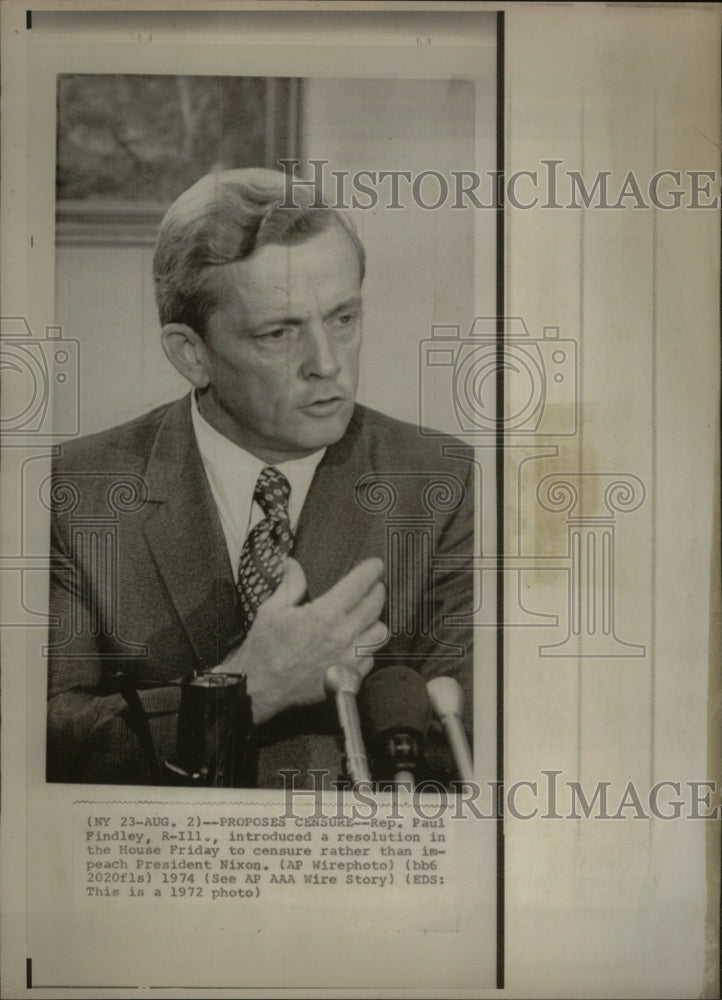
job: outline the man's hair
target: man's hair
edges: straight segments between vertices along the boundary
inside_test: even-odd
[[[352,221],[343,212],[324,206],[312,207],[319,194],[311,188],[297,184],[291,189],[291,180],[283,172],[257,168],[247,168],[207,174],[180,195],[168,210],[162,222],[153,258],[153,279],[161,326],[171,323],[183,323],[204,337],[208,321],[221,304],[225,288],[219,266],[243,260],[264,244],[296,245],[336,224],[340,225],[350,238],[358,254],[361,280],[365,270],[365,253]]]

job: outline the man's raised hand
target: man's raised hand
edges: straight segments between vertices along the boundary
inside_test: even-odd
[[[255,620],[242,646],[232,654],[216,669],[220,672],[245,673],[252,702],[254,722],[257,726],[287,708],[315,703],[324,699],[323,681],[328,666],[344,664],[353,666],[364,676],[374,664],[371,656],[356,656],[356,646],[379,647],[387,638],[386,626],[379,620],[385,601],[385,588],[381,580],[384,569],[382,559],[372,558],[361,562],[324,595],[306,604],[299,604],[306,592],[306,581],[302,566],[294,559],[288,557],[284,577],[277,589],[258,609]]]

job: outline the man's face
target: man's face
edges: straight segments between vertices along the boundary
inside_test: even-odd
[[[358,362],[361,339],[361,290],[360,267],[355,247],[341,226],[333,223],[326,230],[295,246],[264,245],[244,260],[223,266],[228,295],[225,304],[210,317],[205,336],[205,370],[210,384],[200,397],[201,412],[220,432],[268,464],[303,457],[342,438],[353,411],[358,379]]]

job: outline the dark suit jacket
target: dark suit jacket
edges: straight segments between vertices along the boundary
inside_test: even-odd
[[[127,705],[108,680],[120,666],[139,685],[153,688],[141,691],[160,759],[173,758],[179,690],[173,684],[193,670],[220,664],[238,638],[237,596],[223,533],[192,430],[187,396],[120,427],[64,445],[54,471],[50,610],[53,622],[49,637],[48,780],[137,783],[149,780],[141,745],[130,726]],[[461,681],[471,718],[471,655],[473,500],[473,467],[469,450],[452,439],[426,439],[413,427],[357,405],[345,436],[327,451],[316,472],[297,527],[294,554],[306,572],[310,600],[322,594],[363,558],[381,555],[387,566],[389,643],[376,654],[375,670],[393,662],[419,669],[425,678],[450,673]],[[278,768],[299,768],[298,787],[308,787],[308,768],[326,768],[333,781],[341,772],[342,744],[332,705],[325,704],[283,713],[259,730],[259,787],[279,786]],[[432,773],[448,777],[440,740],[432,740],[429,754]]]

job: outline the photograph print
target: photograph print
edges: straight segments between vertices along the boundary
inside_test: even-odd
[[[47,781],[102,784],[330,788],[367,781],[380,788],[403,773],[416,786],[446,789],[473,776],[474,746],[487,777],[495,775],[492,728],[475,744],[474,680],[477,670],[495,671],[494,629],[473,629],[482,598],[474,568],[493,528],[493,503],[481,504],[480,491],[493,489],[493,449],[480,461],[452,403],[453,327],[469,329],[479,308],[494,316],[494,214],[468,211],[468,180],[479,174],[479,130],[483,129],[493,169],[494,62],[491,48],[488,93],[475,81],[459,79],[358,79],[62,74],[57,78],[56,307],[59,329],[77,345],[79,421],[60,447],[50,486],[51,548]],[[54,421],[61,428],[78,402],[69,394],[56,398]]]

